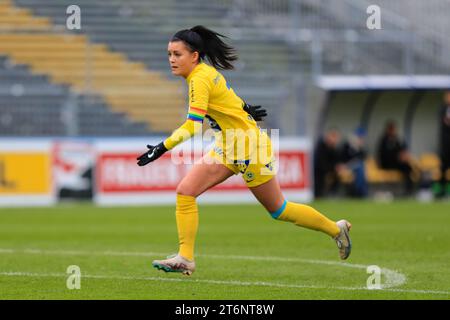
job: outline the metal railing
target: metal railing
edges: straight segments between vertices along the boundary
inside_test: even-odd
[[[362,74],[373,72],[372,65],[380,65],[380,73],[403,74],[425,74],[448,73],[450,69],[450,60],[448,56],[450,41],[445,22],[449,24],[446,13],[450,11],[448,1],[434,1],[429,5],[435,5],[435,12],[441,7],[440,18],[435,21],[444,21],[438,26],[431,28],[428,15],[413,10],[418,7],[419,1],[382,1],[382,30],[369,31],[366,26],[367,14],[366,9],[371,4],[369,0],[360,1],[354,0],[215,0],[219,3],[230,5],[228,18],[233,19],[234,27],[245,25],[239,32],[242,39],[247,33],[250,38],[256,32],[271,37],[283,38],[291,45],[309,48],[311,56],[309,69],[314,75],[340,72],[344,74],[353,73],[354,68],[349,68],[355,56],[366,57],[361,63],[368,67],[357,69]],[[342,70],[328,69],[326,60],[328,52],[339,40],[343,46],[350,46],[344,50],[348,53],[341,56]],[[400,2],[416,14],[404,15],[391,8],[395,3],[398,10]],[[384,54],[380,54],[379,50],[367,50],[367,47],[375,48],[383,46]],[[391,66],[390,70],[384,70],[383,65]]]
[[[325,74],[346,74],[353,75],[376,74],[437,74],[449,72],[450,68],[444,62],[450,62],[443,51],[450,42],[444,43],[439,39],[446,39],[443,30],[431,28],[428,24],[417,32],[410,32],[411,22],[420,17],[398,14],[396,7],[382,6],[382,30],[369,31],[366,27],[368,1],[344,0],[214,0],[214,4],[224,7],[223,19],[216,22],[221,31],[247,49],[254,41],[268,45],[284,47],[290,54],[287,63],[271,64],[268,54],[263,50],[258,57],[247,56],[259,61],[250,68],[235,71],[230,79],[251,76],[255,79],[268,80],[263,86],[251,85],[252,79],[236,90],[252,102],[264,104],[272,110],[268,111],[273,114],[271,127],[282,128],[281,134],[304,134],[305,126],[303,115],[306,109],[301,99],[305,99],[298,92],[304,92],[306,83],[313,77]],[[83,95],[90,96],[94,71],[90,66],[93,60],[88,46],[83,58],[85,58],[85,88]],[[67,104],[60,111],[76,119],[78,98],[68,96]],[[163,6],[165,14],[176,9],[176,2],[182,0],[173,0]],[[80,129],[76,124],[66,129],[68,135],[76,135]],[[145,19],[141,19],[133,28],[141,27],[145,30],[150,30],[145,24]],[[45,32],[64,33],[65,28],[53,27]],[[134,0],[131,2],[143,7],[146,1]],[[208,17],[208,5],[204,5],[205,17]],[[114,3],[122,3],[125,7],[128,2],[115,0]],[[201,1],[193,0],[193,4],[198,6]],[[10,90],[0,85],[0,91]],[[152,10],[157,10],[158,6],[153,3]],[[11,30],[0,30],[0,34],[4,32],[11,32]],[[167,24],[173,28],[168,19]]]

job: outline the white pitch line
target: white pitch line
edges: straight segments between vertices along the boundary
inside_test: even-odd
[[[211,258],[216,259],[248,260],[259,261],[273,261],[297,263],[303,263],[318,264],[331,265],[352,268],[362,269],[366,270],[368,265],[346,263],[342,262],[294,258],[267,256],[269,257],[259,256],[220,255],[208,254],[198,254],[197,257]],[[61,255],[91,255],[114,256],[140,256],[151,257],[164,256],[167,254],[154,252],[133,252],[111,251],[89,251],[57,250],[26,249],[20,250],[16,250],[8,248],[0,248],[0,253],[13,253],[36,254]],[[406,283],[407,279],[405,275],[399,272],[385,268],[381,268],[381,272],[385,277],[385,282],[380,285],[382,289],[397,287]]]
[[[134,252],[112,251],[92,251],[70,250],[53,250],[31,249],[24,249],[20,250],[7,248],[0,248],[0,253],[44,254],[53,255],[92,255],[115,256],[135,256],[154,257],[164,255],[164,253],[150,252]],[[346,263],[342,262],[332,261],[318,260],[295,258],[267,256],[269,257],[259,256],[220,255],[199,254],[198,257],[218,259],[246,260],[263,261],[271,261],[318,264],[330,265],[361,269],[366,270],[367,265]],[[381,284],[382,290],[385,290],[400,286],[406,283],[407,279],[405,275],[397,271],[385,268],[380,268],[385,277],[385,283]],[[406,292],[428,293],[439,292],[439,294],[447,294],[447,291],[433,291],[408,289]],[[364,287],[356,288],[356,290],[367,289]],[[394,289],[398,291],[403,289]]]
[[[268,282],[258,282],[260,281],[253,282],[245,281],[227,280],[193,279],[184,279],[152,277],[121,276],[91,275],[81,274],[81,278],[103,279],[114,280],[122,280],[145,281],[179,282],[190,283],[190,282],[226,285],[249,286],[263,286],[287,288],[300,288],[323,289],[358,290],[368,290],[363,287],[331,287],[323,286],[303,285],[287,284]],[[41,277],[67,277],[69,274],[55,273],[48,273],[14,272],[0,272],[0,276],[18,276]]]
[[[116,280],[147,281],[175,282],[190,283],[192,282],[197,283],[202,283],[222,285],[241,286],[259,286],[283,288],[306,289],[340,290],[351,291],[384,291],[411,293],[436,294],[450,295],[450,292],[442,291],[419,290],[411,289],[392,289],[370,290],[365,287],[320,286],[308,285],[287,284],[270,282],[235,281],[229,280],[231,281],[203,279],[184,279],[152,277],[120,276],[114,276],[81,274],[81,278]],[[15,277],[19,276],[34,277],[67,277],[67,274],[59,273],[42,273],[20,272],[0,272],[0,276],[8,276]]]

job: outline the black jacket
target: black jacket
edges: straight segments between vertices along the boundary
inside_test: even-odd
[[[389,169],[390,168],[396,168],[399,162],[399,153],[407,148],[406,144],[397,137],[391,137],[385,134],[381,139],[378,146],[378,161],[381,168]]]
[[[443,105],[440,111],[439,117],[440,127],[440,152],[442,156],[446,156],[450,158],[450,124],[444,122],[446,117],[450,118],[450,105]]]
[[[338,148],[334,148],[329,146],[325,143],[323,139],[320,139],[315,149],[314,158],[314,169],[316,174],[325,174],[329,172],[333,172],[335,170],[335,166],[340,162],[340,153]]]
[[[342,162],[346,163],[350,163],[353,161],[364,161],[367,155],[365,148],[359,147],[361,148],[357,148],[352,145],[349,141],[346,141],[343,146],[342,149],[341,156]]]

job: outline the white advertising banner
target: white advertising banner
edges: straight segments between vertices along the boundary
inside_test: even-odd
[[[94,146],[89,140],[75,139],[59,139],[54,141],[53,148],[53,170],[56,192],[59,199],[83,199],[85,200],[92,199],[92,172],[95,165],[96,156]]]

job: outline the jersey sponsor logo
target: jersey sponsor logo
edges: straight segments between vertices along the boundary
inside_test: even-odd
[[[190,82],[190,98],[191,102],[195,102],[195,97],[194,82],[192,79]]]
[[[215,131],[219,131],[223,130],[221,128],[216,121],[216,120],[211,117],[211,116],[208,115],[204,116],[208,119],[210,127]]]
[[[245,173],[245,180],[248,182],[253,181],[255,178],[255,174],[253,172],[249,171]]]
[[[214,148],[214,152],[219,155],[223,155],[223,150],[219,147],[215,146]]]
[[[213,80],[214,83],[216,86],[219,81],[221,77],[220,74],[217,74],[217,75]]]
[[[241,173],[244,173],[248,167],[250,160],[234,160],[234,164],[238,169]]]

